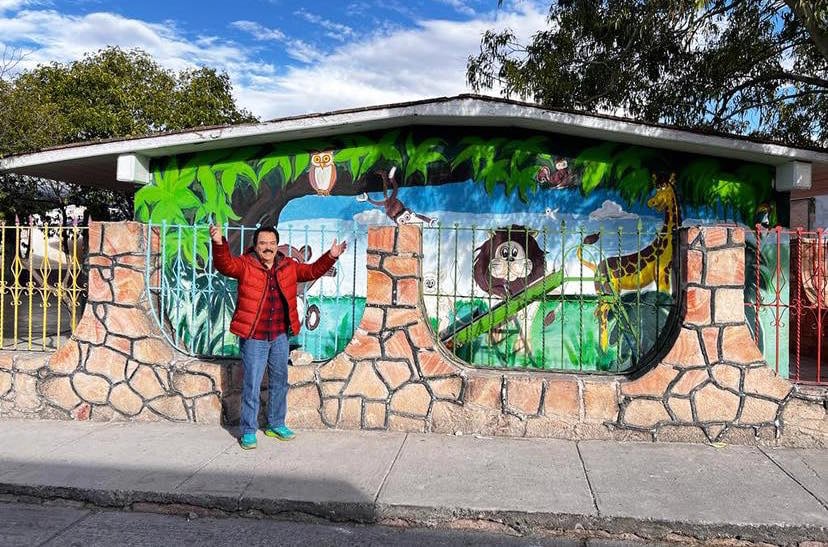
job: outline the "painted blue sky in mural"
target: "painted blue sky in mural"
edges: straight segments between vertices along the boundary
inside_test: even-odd
[[[6,47],[19,48],[25,55],[16,70],[54,62],[69,62],[109,45],[146,50],[162,64],[175,70],[208,65],[230,74],[238,102],[263,119],[306,113],[466,93],[465,63],[468,56],[478,50],[480,37],[486,29],[508,27],[524,38],[536,31],[546,12],[541,0],[506,0],[499,10],[496,0],[330,0],[311,2],[296,0],[247,0],[237,3],[214,0],[138,1],[106,0],[0,0],[0,34]]]

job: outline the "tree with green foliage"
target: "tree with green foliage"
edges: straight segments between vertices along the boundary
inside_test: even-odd
[[[560,0],[552,2],[545,26],[522,45],[511,30],[485,32],[479,54],[469,57],[466,78],[474,90],[495,89],[508,96],[516,96],[556,108],[616,113],[642,120],[718,132],[732,132],[799,145],[828,147],[828,0]]]
[[[68,64],[54,63],[9,76],[10,70],[0,74],[0,120],[0,157],[19,154],[72,143],[143,136],[195,127],[255,122],[256,118],[236,105],[229,75],[206,67],[174,71],[164,68],[148,54],[140,50],[126,51],[116,47],[109,47]],[[107,219],[111,205],[121,210],[121,216],[131,217],[132,193],[51,182],[8,174],[0,175],[0,211],[8,220],[16,214],[22,216],[71,203],[88,206],[94,218]]]

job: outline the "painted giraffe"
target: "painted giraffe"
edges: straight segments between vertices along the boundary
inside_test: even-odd
[[[647,246],[637,252],[625,255],[609,257],[596,264],[583,259],[582,249],[584,244],[595,244],[600,234],[588,235],[577,249],[577,257],[583,265],[595,272],[594,279],[596,293],[605,296],[618,296],[622,290],[639,290],[655,281],[657,291],[670,293],[670,278],[674,248],[674,231],[681,224],[680,211],[675,192],[675,172],[666,182],[658,183],[655,174],[652,178],[656,193],[647,202],[648,207],[664,212],[663,225],[653,241]],[[601,349],[605,351],[608,346],[608,314],[612,305],[605,300],[600,301],[595,313],[599,320],[599,341]]]

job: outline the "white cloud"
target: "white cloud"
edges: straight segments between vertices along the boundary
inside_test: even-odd
[[[317,25],[326,31],[324,35],[339,41],[343,41],[354,36],[355,34],[352,28],[346,25],[335,22],[324,18],[316,14],[310,12],[302,8],[293,13],[303,18],[308,21]]]
[[[624,211],[621,205],[611,200],[605,200],[600,208],[593,211],[589,214],[589,219],[595,221],[608,220],[633,219],[637,219],[638,215]]]
[[[478,50],[481,35],[489,28],[511,28],[519,38],[528,38],[542,23],[544,16],[543,9],[526,2],[515,11],[492,14],[467,21],[421,20],[415,27],[382,34],[343,45],[311,66],[290,68],[267,85],[246,89],[243,94],[248,106],[266,118],[279,116],[389,103],[451,95],[470,91],[465,82],[465,67],[468,56]],[[261,98],[267,98],[270,104],[260,104]]]
[[[253,21],[235,21],[230,27],[252,34],[257,40],[249,45],[224,37],[209,35],[194,36],[180,23],[170,21],[152,22],[129,18],[114,13],[100,12],[83,15],[67,15],[51,9],[28,9],[26,0],[0,0],[0,46],[24,47],[28,54],[18,67],[24,69],[53,62],[70,62],[110,45],[143,49],[164,65],[175,70],[206,65],[229,73],[233,83],[238,103],[263,119],[451,95],[470,91],[465,84],[465,66],[468,56],[477,51],[482,33],[489,28],[511,28],[520,39],[527,39],[544,21],[545,9],[539,0],[527,0],[509,9],[501,9],[463,21],[420,19],[403,28],[375,27],[370,34],[338,44],[331,52],[325,52],[304,40],[292,38],[279,29],[269,28]],[[274,42],[273,47],[283,47],[286,54],[303,64],[295,66],[277,66],[262,58],[266,41]],[[384,7],[394,9],[395,1],[388,0]],[[12,15],[1,10],[22,8]],[[307,11],[305,18],[317,16]]]
[[[461,14],[469,16],[476,16],[476,11],[472,7],[462,0],[438,0],[442,3],[447,5],[451,7],[456,11]]]
[[[261,41],[268,40],[272,40],[281,41],[286,39],[285,33],[278,29],[268,28],[256,22],[245,20],[231,22],[230,26],[248,33],[254,37],[254,39]]]

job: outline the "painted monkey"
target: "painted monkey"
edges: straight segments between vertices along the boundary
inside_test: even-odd
[[[393,167],[388,174],[382,171],[376,171],[383,181],[383,193],[384,199],[380,200],[374,200],[366,192],[355,198],[359,201],[366,201],[378,207],[382,207],[388,217],[398,225],[409,224],[417,224],[422,223],[432,227],[437,224],[437,219],[416,213],[407,207],[401,200],[396,197],[399,189],[394,177],[397,167]],[[389,196],[388,190],[389,183],[392,188]]]

